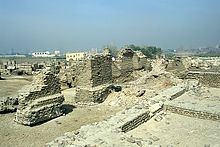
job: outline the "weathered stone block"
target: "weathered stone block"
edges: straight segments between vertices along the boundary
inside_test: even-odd
[[[115,90],[114,89],[118,90],[118,87],[114,87],[113,85],[106,84],[108,85],[104,85],[93,87],[77,87],[76,91],[75,100],[77,102],[89,102],[100,103],[104,101],[107,97],[111,91],[111,90]]]
[[[35,104],[31,103],[27,108],[23,109],[18,109],[16,113],[15,120],[17,122],[24,125],[29,125],[29,126],[37,124],[57,117],[62,115],[63,113],[62,109],[61,108],[62,105],[61,105],[64,100],[64,96],[60,94],[56,94],[47,98],[47,100],[46,101],[44,97],[43,99],[45,100],[40,101],[39,99],[37,103],[36,101]]]
[[[64,96],[61,94],[60,89],[59,79],[57,77],[54,73],[46,71],[43,71],[34,77],[34,79],[32,85],[26,86],[20,91],[19,96],[19,104],[15,117],[15,121],[21,124],[26,125],[34,125],[51,119],[59,116],[63,114],[61,107],[64,100]]]

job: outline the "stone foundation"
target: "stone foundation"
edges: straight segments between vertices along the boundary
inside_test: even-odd
[[[125,115],[120,118],[124,120],[117,124],[120,125],[120,130],[125,133],[132,130],[142,124],[146,122],[154,116],[154,115],[162,110],[162,105],[158,103],[151,106],[152,107],[141,106],[139,105],[135,106],[128,110],[124,110],[122,113]],[[123,117],[126,116],[127,114],[127,117]]]
[[[213,113],[202,111],[198,111],[193,109],[185,108],[174,106],[168,105],[164,105],[164,110],[169,111],[173,113],[179,114],[182,115],[196,118],[203,119],[218,121],[220,120],[220,113]]]
[[[75,101],[78,102],[89,102],[100,103],[104,101],[111,92],[113,90],[116,88],[115,86],[108,84],[104,85],[102,85],[94,87],[77,87],[76,90]]]
[[[211,87],[220,88],[220,73],[218,72],[205,72],[193,71],[189,71],[186,76],[185,79],[198,79],[203,86]]]

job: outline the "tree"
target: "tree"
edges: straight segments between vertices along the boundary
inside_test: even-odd
[[[143,47],[139,46],[136,46],[133,44],[129,45],[128,48],[130,48],[135,51],[140,51],[146,56],[149,58],[154,58],[158,55],[161,55],[162,53],[162,52],[161,48],[158,48],[154,46],[141,46]]]

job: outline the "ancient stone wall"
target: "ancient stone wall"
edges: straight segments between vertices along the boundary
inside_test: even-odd
[[[119,78],[121,75],[121,69],[119,65],[115,60],[113,63],[112,61],[112,76],[113,80]]]
[[[208,73],[204,73],[200,74],[200,78],[199,79],[202,85],[203,84],[205,86],[220,88],[220,73],[214,72],[210,72]]]
[[[220,114],[218,113],[213,113],[202,111],[198,111],[191,108],[192,109],[188,108],[185,108],[172,105],[166,104],[165,106],[164,104],[164,109],[167,111],[169,111],[173,113],[175,113],[186,116],[197,118],[210,120],[219,121],[220,119]]]
[[[18,101],[19,99],[19,105],[16,113],[15,120],[17,122],[26,125],[33,125],[59,116],[63,114],[62,110],[61,109],[62,102],[64,101],[64,96],[61,94],[59,80],[55,74],[53,72],[49,71],[42,71],[36,75],[35,76],[33,81],[31,85],[27,85],[22,88],[23,89],[19,91]]]
[[[75,100],[77,102],[95,102],[100,103],[104,101],[110,92],[111,91],[112,75],[112,60],[111,56],[107,55],[106,56],[102,55],[93,55],[86,59],[85,61],[79,62],[72,68],[74,71],[74,79],[76,87],[76,91]]]
[[[133,61],[133,66],[134,70],[147,69],[148,69],[148,65],[149,67],[148,63],[147,58],[141,51],[135,51],[132,59]]]
[[[130,72],[133,72],[133,68],[134,70],[133,65],[133,60],[131,56],[131,58],[129,57],[123,57],[121,60],[120,64],[121,68],[121,74],[124,75],[125,75]]]
[[[174,60],[166,61],[166,71],[170,72],[174,74],[180,78],[185,77],[187,69],[183,63],[183,60],[185,60],[179,57],[176,57]]]
[[[104,84],[113,82],[112,81],[112,61],[110,56],[96,55],[94,56],[89,57],[91,58],[84,60],[86,61],[78,62],[76,65],[75,73],[76,77],[76,81],[75,85],[80,86],[89,86],[93,87]]]
[[[118,53],[118,57],[116,61],[113,64],[112,68],[113,74],[112,72],[113,77],[113,81],[118,82],[122,82],[129,81],[133,79],[132,74],[132,73],[134,69],[133,64],[134,61],[135,63],[136,68],[139,68],[136,66],[139,66],[138,63],[139,60],[138,57],[133,60],[134,53],[133,50],[124,48],[126,49],[119,50],[121,51]]]
[[[201,84],[208,87],[212,87],[219,88],[220,86],[220,73],[218,72],[206,72],[194,71],[190,71],[186,74],[185,79],[198,79]]]
[[[162,102],[173,100],[178,97],[184,94],[187,90],[187,88],[185,84],[180,84],[176,86],[173,86],[173,87],[163,90],[165,91],[160,92],[160,94],[154,97],[150,98],[150,100],[157,102],[164,101]]]
[[[132,107],[129,111],[131,111],[128,113],[135,114],[137,115],[135,116],[128,117],[128,119],[124,119],[125,123],[119,127],[121,131],[125,133],[132,130],[142,124],[148,121],[149,120],[158,113],[162,110],[163,105],[159,103],[155,103],[157,104],[154,104],[149,107],[142,108],[144,107],[142,106],[136,106]]]
[[[132,59],[134,55],[134,51],[131,49],[123,48],[125,49],[120,50],[120,52],[118,54],[118,63],[121,68],[121,72],[123,76],[125,74],[133,71],[133,59]]]
[[[91,73],[92,86],[96,86],[108,83],[110,82],[111,84],[112,80],[112,61],[111,56],[95,56],[91,61]]]

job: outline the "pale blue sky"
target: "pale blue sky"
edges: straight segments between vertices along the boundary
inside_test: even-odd
[[[11,52],[12,47],[16,52],[39,50],[37,51],[61,49],[64,51],[73,50],[87,50],[93,48],[100,48],[108,44],[113,44],[120,47],[126,44],[149,45],[154,45],[165,49],[170,48],[177,48],[181,47],[188,48],[195,48],[205,46],[214,46],[220,42],[220,0],[0,0],[0,53]]]

